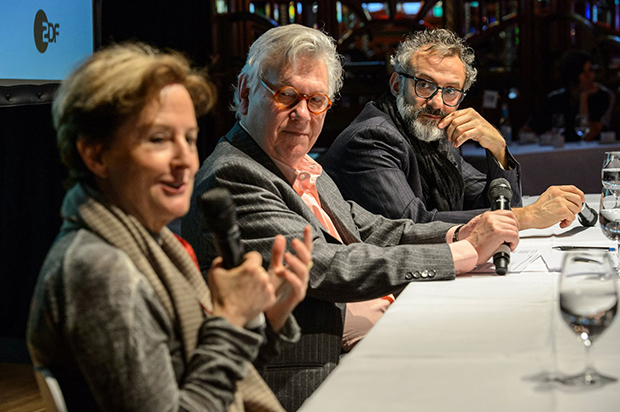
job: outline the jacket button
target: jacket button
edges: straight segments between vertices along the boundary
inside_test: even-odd
[[[405,279],[408,280],[414,279],[413,278],[413,274],[410,272],[409,272],[405,275]]]
[[[422,276],[421,275],[420,271],[416,271],[413,273],[413,277],[416,279],[418,279]]]
[[[427,278],[428,276],[428,272],[427,270],[423,270],[421,274],[422,278]]]
[[[428,275],[430,279],[431,278],[434,278],[436,275],[436,270],[430,270]]]

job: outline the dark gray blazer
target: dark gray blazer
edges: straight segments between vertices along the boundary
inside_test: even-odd
[[[325,170],[336,183],[344,197],[356,202],[371,212],[395,219],[408,218],[420,223],[438,220],[447,222],[464,223],[488,209],[490,205],[487,196],[489,183],[494,179],[500,177],[508,180],[514,193],[511,202],[512,207],[521,206],[520,164],[508,152],[510,171],[502,170],[498,163],[487,150],[487,175],[481,173],[461,157],[459,150],[447,142],[443,142],[447,150],[450,150],[457,162],[456,166],[464,179],[465,191],[457,211],[439,211],[435,209],[428,210],[425,204],[418,166],[413,147],[396,127],[389,116],[370,102],[357,117],[337,138],[328,151],[322,163]]]
[[[302,340],[267,367],[265,378],[287,410],[296,410],[335,366],[339,359],[345,302],[368,300],[399,291],[412,281],[424,281],[454,279],[455,275],[451,254],[444,237],[451,224],[436,222],[420,225],[408,220],[391,220],[368,212],[355,203],[345,201],[333,181],[324,173],[316,182],[322,206],[334,222],[345,243],[341,244],[327,232],[267,155],[237,123],[227,135],[219,141],[214,151],[201,166],[195,181],[194,197],[190,211],[182,221],[182,234],[195,248],[204,274],[217,254],[207,232],[202,232],[203,218],[195,201],[195,197],[216,186],[225,187],[232,193],[237,209],[238,221],[245,250],[255,250],[261,253],[267,267],[270,258],[272,242],[275,234],[283,234],[289,240],[302,237],[304,227],[309,224],[313,230],[313,256],[314,266],[311,271],[307,296],[294,313],[302,329]],[[430,274],[421,278],[421,273]]]

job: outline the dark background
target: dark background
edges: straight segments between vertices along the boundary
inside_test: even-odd
[[[52,125],[49,100],[38,104],[10,103],[27,99],[23,94],[38,94],[40,87],[24,88],[13,86],[0,88],[1,101],[0,108],[0,354],[0,362],[23,363],[30,362],[24,338],[30,301],[41,264],[58,231],[61,222],[59,212],[64,190],[61,183],[65,175],[55,145],[55,135]],[[151,0],[101,0],[101,44],[138,39],[163,48],[171,48],[183,51],[198,65],[204,66],[210,63],[211,46],[210,1],[187,0],[179,1]],[[215,143],[203,134],[201,152],[209,151]],[[209,130],[213,118],[206,117],[200,120],[202,131]],[[12,98],[7,101],[7,96],[21,95],[22,99]]]

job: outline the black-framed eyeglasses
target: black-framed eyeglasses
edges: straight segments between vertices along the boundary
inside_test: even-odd
[[[441,89],[442,93],[442,100],[445,105],[451,107],[456,107],[461,103],[466,94],[464,91],[453,87],[441,87],[431,81],[423,79],[401,72],[396,72],[400,75],[410,79],[414,80],[414,90],[417,96],[424,99],[432,99]]]
[[[261,84],[273,95],[277,105],[283,109],[289,109],[297,105],[301,99],[305,99],[307,102],[309,112],[317,115],[323,113],[329,109],[332,105],[330,98],[325,93],[315,93],[308,95],[301,94],[293,86],[286,86],[276,91],[272,90],[265,82],[262,78],[259,78]]]

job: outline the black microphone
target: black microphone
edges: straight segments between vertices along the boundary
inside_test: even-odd
[[[582,209],[578,214],[578,219],[581,224],[586,227],[591,227],[595,225],[598,220],[598,215],[597,211],[593,209],[588,205],[584,202]]]
[[[230,269],[240,265],[243,261],[244,250],[240,237],[240,232],[237,220],[236,209],[229,191],[224,188],[217,187],[202,194],[198,197],[197,202],[203,215],[205,224],[203,228],[210,231],[214,240],[215,247],[218,254],[223,260],[223,268]]]
[[[505,178],[497,178],[492,180],[489,187],[488,197],[491,204],[491,210],[511,210],[510,201],[512,197],[512,192],[510,184]],[[507,271],[510,260],[510,246],[506,243],[502,243],[493,256],[493,262],[495,266],[495,272],[499,275],[505,275]]]
[[[226,269],[231,269],[240,265],[243,261],[244,250],[237,221],[236,208],[232,199],[231,193],[225,188],[216,187],[202,194],[196,199],[201,211],[205,222],[204,229],[209,230],[212,235],[217,253],[223,260],[222,266]],[[255,329],[264,325],[265,321],[263,312],[244,326],[249,329]]]

